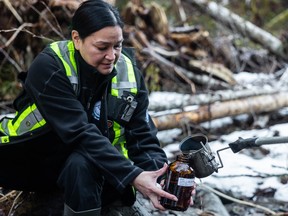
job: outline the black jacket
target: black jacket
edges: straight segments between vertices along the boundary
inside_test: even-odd
[[[47,126],[51,131],[49,136],[61,141],[67,151],[77,151],[83,155],[95,165],[102,173],[106,180],[118,190],[122,192],[129,183],[144,170],[149,171],[155,170],[161,168],[166,160],[166,155],[160,147],[156,134],[156,129],[147,113],[148,103],[148,93],[143,78],[136,66],[135,67],[138,90],[136,98],[138,105],[129,123],[125,125],[127,146],[130,161],[125,158],[112,146],[111,141],[113,137],[108,127],[107,122],[109,120],[109,108],[107,102],[108,94],[112,78],[117,72],[122,73],[114,70],[110,75],[105,76],[100,74],[85,62],[76,50],[75,57],[78,67],[78,73],[80,76],[80,93],[77,95],[73,89],[71,84],[66,75],[63,67],[49,48],[47,48],[37,56],[30,67],[25,82],[25,90],[23,95],[15,101],[15,109],[20,110],[23,105],[29,101],[34,102],[47,122]],[[95,121],[92,117],[92,112],[95,102],[102,100],[100,121]],[[129,56],[135,64],[133,57],[127,52],[123,50]]]

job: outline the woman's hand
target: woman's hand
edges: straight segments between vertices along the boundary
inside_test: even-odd
[[[170,199],[174,201],[178,201],[177,197],[174,195],[166,192],[162,189],[158,187],[157,186],[157,179],[167,171],[168,165],[165,163],[163,167],[160,169],[156,171],[144,171],[136,177],[132,183],[132,184],[138,191],[142,193],[144,197],[148,197],[152,203],[154,207],[160,210],[165,210],[165,208],[159,202],[162,196],[163,197]]]

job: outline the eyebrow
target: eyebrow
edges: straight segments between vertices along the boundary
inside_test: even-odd
[[[103,41],[96,41],[95,44],[111,44],[111,42]],[[117,41],[117,43],[121,43],[125,40],[124,39],[120,39],[122,40]]]

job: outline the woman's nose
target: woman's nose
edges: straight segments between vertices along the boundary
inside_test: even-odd
[[[114,49],[112,48],[113,49],[109,49],[106,54],[105,57],[106,59],[110,60],[114,60],[116,57],[116,53]]]

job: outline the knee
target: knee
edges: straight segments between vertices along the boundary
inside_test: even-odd
[[[76,174],[79,174],[87,172],[89,173],[91,168],[91,165],[84,156],[76,152],[73,152],[68,158],[65,163],[63,171],[64,169],[71,171]]]
[[[99,180],[100,177],[96,169],[85,157],[80,154],[76,152],[71,154],[66,161],[58,179],[58,185],[62,185],[73,184],[79,183],[84,184],[84,181],[90,182],[91,181]]]

